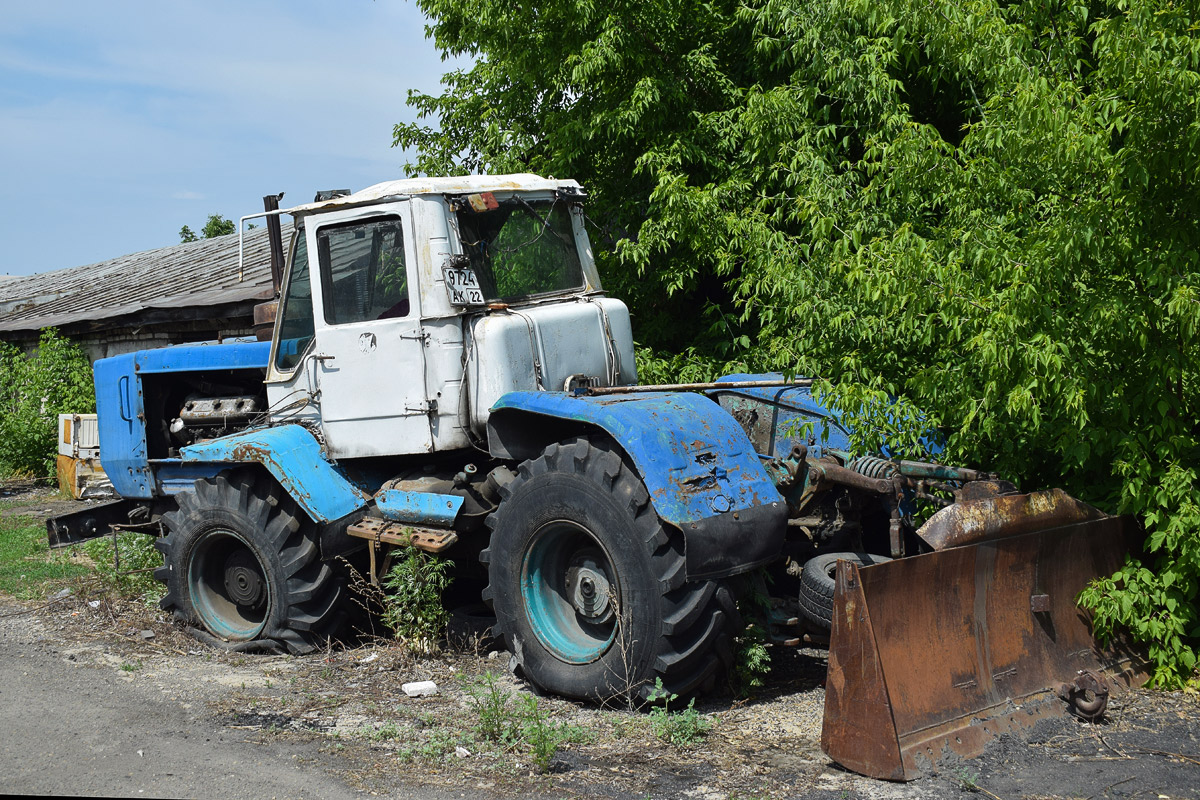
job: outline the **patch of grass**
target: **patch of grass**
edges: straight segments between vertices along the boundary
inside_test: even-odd
[[[127,672],[134,672],[139,670],[143,667],[142,662],[138,661],[132,662],[125,662],[120,665],[120,670]]]
[[[165,593],[165,586],[154,578],[152,570],[163,565],[163,557],[154,547],[154,538],[144,534],[122,531],[115,538],[116,546],[112,536],[102,536],[83,542],[82,549],[94,563],[96,572],[105,588],[125,598],[140,600],[147,603],[157,603]]]
[[[392,741],[401,738],[402,732],[399,726],[394,721],[390,721],[377,728],[370,726],[364,726],[360,731],[360,735],[364,738],[373,741]]]
[[[648,699],[650,703],[662,703],[653,708],[649,714],[651,727],[657,738],[678,747],[690,746],[709,732],[713,726],[713,722],[694,708],[695,699],[690,700],[686,708],[680,711],[669,711],[669,704],[678,699],[678,695],[666,692],[659,677]]]
[[[630,718],[619,715],[610,720],[612,735],[617,739],[621,739],[639,734],[643,728],[643,721],[640,717],[634,718]]]
[[[471,744],[471,739],[469,734],[442,728],[435,728],[428,731],[422,740],[414,746],[401,748],[396,755],[403,761],[414,761],[437,762],[442,761],[460,745],[467,746]]]
[[[50,550],[44,523],[31,517],[19,516],[0,520],[0,591],[24,600],[43,599],[54,590],[88,574],[90,567],[71,555],[69,550]]]

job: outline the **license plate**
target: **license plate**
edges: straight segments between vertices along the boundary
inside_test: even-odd
[[[482,305],[485,301],[476,275],[472,269],[456,268],[444,268],[445,283],[451,305]]]

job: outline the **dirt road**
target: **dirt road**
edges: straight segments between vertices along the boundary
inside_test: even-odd
[[[0,596],[0,787],[8,793],[209,798],[479,797],[732,798],[933,798],[937,797],[1046,798],[1200,798],[1200,700],[1185,693],[1132,692],[1114,700],[1106,722],[1093,726],[1068,717],[1042,724],[1028,741],[1000,740],[983,756],[910,784],[888,784],[845,773],[818,748],[825,658],[821,650],[778,653],[770,683],[750,702],[715,697],[689,716],[684,708],[667,717],[535,697],[506,671],[507,655],[487,646],[418,659],[388,642],[302,657],[236,654],[211,649],[182,632],[154,607],[117,599],[85,581],[54,602],[22,603]],[[433,679],[439,694],[421,699],[404,696],[402,683]],[[538,731],[552,733],[558,746],[543,764],[538,764]]]

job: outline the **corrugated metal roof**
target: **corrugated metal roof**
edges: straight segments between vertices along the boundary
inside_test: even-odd
[[[0,281],[0,332],[42,329],[129,315],[145,310],[211,306],[269,299],[273,294],[268,236],[265,226],[245,233],[245,271],[239,282],[237,233],[129,255],[88,265]],[[283,224],[285,248],[290,236],[291,223]]]

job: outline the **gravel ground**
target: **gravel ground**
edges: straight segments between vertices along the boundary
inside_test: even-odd
[[[644,712],[581,705],[552,697],[536,697],[507,671],[508,655],[484,645],[419,659],[396,644],[382,641],[300,657],[227,653],[206,647],[176,627],[156,608],[114,598],[94,582],[83,581],[66,597],[46,603],[21,603],[0,597],[0,686],[7,686],[6,706],[19,686],[11,671],[39,662],[43,671],[65,664],[95,692],[115,686],[142,693],[143,701],[123,710],[126,727],[161,731],[157,738],[180,774],[204,774],[204,763],[243,746],[262,781],[246,781],[240,797],[307,796],[301,786],[327,786],[316,795],[663,798],[918,798],[978,796],[1001,798],[1200,797],[1200,704],[1194,694],[1135,691],[1116,699],[1105,722],[1093,726],[1068,717],[1043,722],[1024,740],[1005,738],[994,743],[984,755],[909,784],[883,783],[847,773],[819,750],[825,656],[822,650],[776,650],[770,681],[752,700],[710,698],[695,709],[712,728],[674,745],[662,739],[661,720]],[[536,766],[530,732],[490,740],[479,732],[486,717],[521,727],[527,703],[536,702],[543,726],[564,737],[544,773]],[[62,793],[27,778],[45,771],[20,767],[0,758],[5,790]],[[149,797],[221,796],[206,784],[169,783],[149,785]],[[105,782],[104,763],[95,763],[70,794],[125,794]],[[421,699],[404,696],[402,683],[433,679],[439,694]],[[46,716],[46,730],[22,735],[44,744],[61,735]],[[46,496],[32,496],[24,507],[37,513],[48,507]],[[5,751],[10,751],[11,729],[0,733]],[[507,710],[488,716],[487,700]],[[36,732],[36,710],[25,729]],[[298,774],[311,782],[287,783]],[[63,769],[61,759],[46,769]]]

